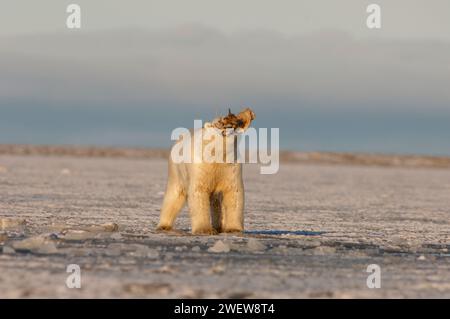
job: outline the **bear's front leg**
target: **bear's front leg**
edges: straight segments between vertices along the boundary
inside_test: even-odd
[[[185,193],[181,187],[181,186],[169,178],[168,184],[164,198],[159,223],[157,227],[158,230],[171,230],[176,217],[179,212],[183,207],[185,203],[186,197]]]
[[[235,187],[230,188],[223,192],[222,209],[223,218],[222,220],[223,222],[221,232],[242,232],[244,229],[244,191],[242,183],[238,183]]]
[[[207,192],[197,188],[198,187],[191,187],[191,190],[189,191],[188,198],[189,211],[191,216],[192,232],[194,234],[216,234],[216,232],[213,228],[211,224],[210,209],[210,194]]]

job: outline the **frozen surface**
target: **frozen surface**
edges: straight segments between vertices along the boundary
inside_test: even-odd
[[[245,235],[193,236],[189,234],[189,218],[185,208],[180,215],[174,233],[160,233],[155,231],[166,180],[166,163],[160,160],[19,156],[0,155],[0,297],[63,297],[68,298],[91,297],[146,297],[150,298],[191,297],[203,298],[308,297],[427,297],[450,298],[450,169],[415,169],[284,164],[277,175],[260,175],[257,166],[245,165],[244,170],[246,194]],[[68,264],[78,264],[81,268],[82,289],[69,289],[66,285]],[[381,289],[368,289],[366,267],[377,263],[381,268]]]

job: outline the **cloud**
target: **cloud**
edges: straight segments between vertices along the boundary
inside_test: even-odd
[[[196,25],[186,25],[174,28],[150,31],[133,29],[85,33],[69,33],[3,38],[0,54],[0,108],[9,101],[30,100],[47,101],[61,105],[84,105],[104,103],[113,108],[131,107],[145,104],[157,108],[161,104],[177,106],[196,105],[200,107],[258,104],[266,108],[275,106],[280,109],[305,108],[311,107],[323,109],[344,110],[373,108],[424,111],[448,109],[450,104],[450,43],[414,39],[402,40],[371,38],[356,39],[344,32],[323,31],[301,36],[288,36],[268,30],[243,31],[225,34],[213,28]]]
[[[176,127],[191,127],[194,119],[210,119],[230,107],[235,110],[244,105],[253,107],[257,114],[256,127],[279,127],[282,148],[314,150],[449,154],[448,139],[450,132],[450,43],[436,40],[369,38],[356,38],[345,32],[325,30],[300,36],[289,36],[269,30],[259,30],[224,33],[214,28],[196,25],[184,25],[176,28],[152,30],[130,29],[9,37],[1,38],[0,57],[0,143],[83,144],[163,146],[170,145],[170,131]]]

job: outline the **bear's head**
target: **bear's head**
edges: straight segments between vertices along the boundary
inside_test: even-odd
[[[246,108],[236,115],[232,113],[230,108],[227,116],[223,117],[219,117],[210,122],[205,123],[205,128],[214,128],[220,130],[223,136],[227,136],[235,134],[240,134],[246,131],[250,127],[251,123],[256,117],[254,112],[250,108]]]

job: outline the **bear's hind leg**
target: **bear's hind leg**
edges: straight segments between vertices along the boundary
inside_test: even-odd
[[[188,202],[190,214],[191,215],[192,231],[193,234],[216,234],[216,232],[213,228],[211,224],[210,207],[210,194],[206,192],[193,188],[193,190],[190,190],[188,194]]]

